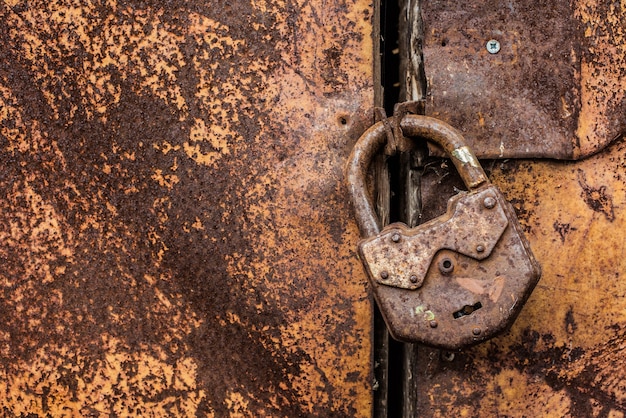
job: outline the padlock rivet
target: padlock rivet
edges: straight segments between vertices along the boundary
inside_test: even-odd
[[[400,234],[396,233],[395,232],[392,236],[392,241],[396,243],[400,241]]]
[[[481,334],[481,329],[479,328],[474,328],[472,331],[475,336],[477,336]]]
[[[492,197],[486,197],[483,202],[484,206],[489,209],[490,209],[494,208],[496,204],[496,200]]]
[[[418,281],[418,277],[415,275],[411,275],[410,278],[411,283],[417,283]]]
[[[430,323],[429,322],[431,328],[437,328],[438,324],[439,323],[435,320],[431,320]]]
[[[485,251],[485,247],[483,245],[479,245],[476,247],[476,251],[480,253],[484,252]]]
[[[386,280],[389,276],[388,272],[387,271],[383,271],[380,273],[380,277],[384,280]]]

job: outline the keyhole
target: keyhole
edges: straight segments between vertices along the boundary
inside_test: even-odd
[[[466,305],[461,309],[453,313],[453,315],[454,319],[458,319],[464,316],[466,316],[470,315],[477,310],[481,308],[482,308],[482,306],[481,302],[478,302],[473,305]]]

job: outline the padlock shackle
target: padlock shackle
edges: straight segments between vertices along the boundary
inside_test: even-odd
[[[362,236],[367,237],[378,234],[381,228],[379,220],[375,212],[372,200],[367,191],[366,181],[369,168],[373,159],[380,151],[387,141],[387,137],[384,123],[381,121],[369,128],[359,139],[353,149],[349,158],[346,173],[347,180],[351,195],[357,222]],[[431,117],[410,114],[404,116],[400,123],[403,134],[408,137],[421,137],[438,145],[444,150],[451,159],[468,190],[472,190],[489,181],[473,152],[466,144],[461,133],[446,123]]]

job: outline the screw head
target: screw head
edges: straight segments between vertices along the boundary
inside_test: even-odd
[[[437,328],[438,324],[439,323],[435,320],[431,320],[429,324],[431,328]]]
[[[476,336],[480,335],[482,331],[481,330],[481,329],[477,327],[472,330],[472,333]]]
[[[418,281],[418,277],[415,275],[411,275],[410,278],[410,282],[413,283],[417,283]]]
[[[485,208],[490,209],[494,208],[496,204],[496,199],[490,196],[489,196],[484,199],[483,203],[485,207]]]
[[[479,245],[476,247],[476,251],[479,253],[481,253],[485,251],[485,247],[483,245]]]
[[[399,233],[394,233],[391,238],[394,243],[395,243],[399,242],[401,238]]]
[[[501,46],[499,41],[495,39],[491,39],[486,43],[486,47],[487,51],[491,54],[496,54],[500,51],[501,47]]]
[[[384,280],[388,279],[389,275],[387,271],[383,271],[380,273],[380,277]]]

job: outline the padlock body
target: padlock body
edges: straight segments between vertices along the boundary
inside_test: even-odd
[[[447,214],[411,229],[402,224],[391,224],[378,234],[359,243],[359,252],[371,282],[374,294],[392,336],[399,340],[418,343],[448,350],[454,350],[486,340],[505,330],[512,324],[540,277],[540,268],[533,255],[513,210],[496,186],[488,184],[478,189],[458,194],[449,200]]]

